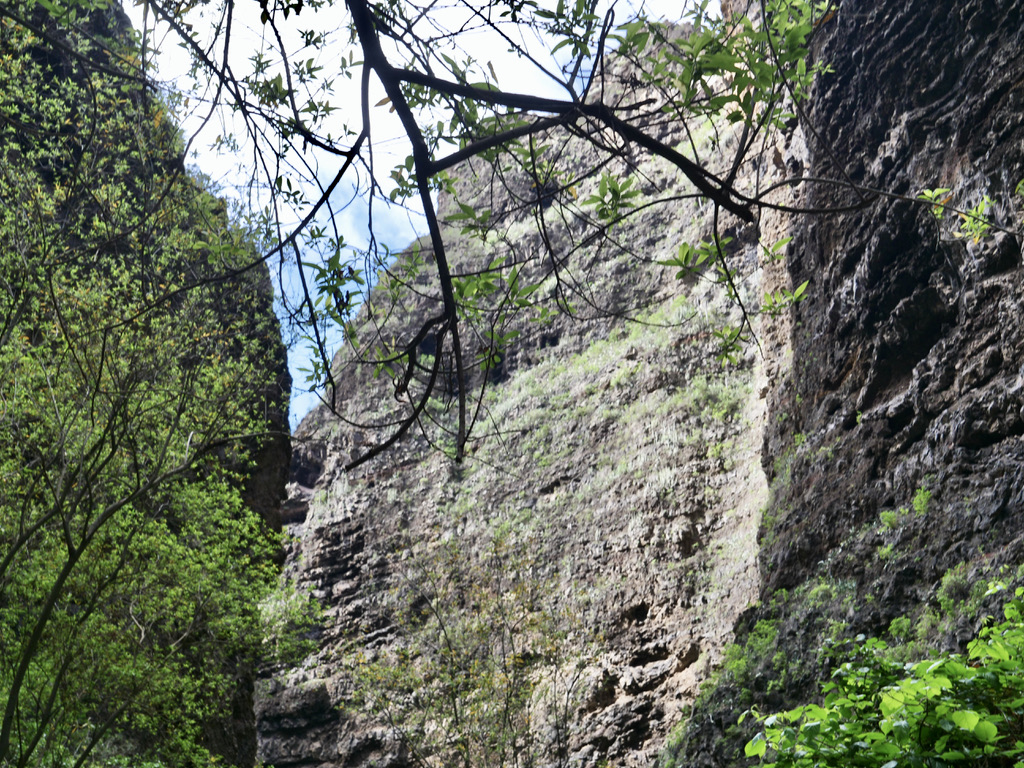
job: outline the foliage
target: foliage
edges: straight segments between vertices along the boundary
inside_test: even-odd
[[[823,688],[824,704],[810,704],[776,715],[754,714],[765,729],[746,745],[746,754],[769,766],[867,766],[886,768],[963,764],[995,766],[1019,766],[1024,742],[1024,588],[1004,608],[1005,621],[984,627],[968,647],[967,657],[949,653],[906,665],[893,660],[881,639],[860,639]]]
[[[739,681],[746,681],[752,669],[773,651],[777,642],[777,623],[769,620],[760,620],[751,631],[744,645],[731,645],[725,650],[723,665],[724,670],[735,679]]]
[[[888,630],[891,637],[896,641],[902,643],[909,641],[912,627],[912,623],[909,617],[905,616],[901,616],[892,620]]]
[[[950,188],[940,187],[933,189],[924,189],[918,195],[919,198],[931,204],[931,214],[938,220],[944,219],[947,204],[951,202],[953,196]]]
[[[990,214],[996,202],[990,195],[984,194],[974,206],[963,210],[958,209],[951,204],[956,195],[951,188],[939,187],[933,189],[924,189],[918,193],[917,198],[924,201],[930,205],[930,211],[937,221],[944,219],[946,212],[951,211],[956,213],[960,220],[959,228],[952,232],[953,238],[970,239],[975,245],[990,235],[994,227],[1007,231],[1011,230],[996,226]],[[1023,180],[1015,189],[1015,194],[1021,194]]]
[[[961,615],[974,615],[985,595],[985,583],[978,581],[972,582],[968,574],[968,563],[961,563],[946,572],[941,579],[936,595],[942,614],[948,617],[953,617]]]
[[[229,226],[221,203],[183,172],[180,141],[166,108],[144,91],[135,75],[136,51],[120,43],[113,15],[64,10],[91,34],[65,36],[32,4],[7,3],[0,27],[0,705],[0,763],[12,765],[97,765],[152,758],[171,766],[204,759],[203,725],[220,715],[260,646],[258,603],[277,579],[270,558],[277,543],[256,514],[242,503],[241,484],[266,421],[256,417],[255,393],[272,388],[269,340],[276,329],[258,278],[223,279],[251,258],[253,244],[246,234]],[[10,17],[34,15],[34,24],[19,24]]]
[[[355,690],[354,707],[386,724],[402,745],[412,764],[425,767],[435,765],[498,768],[507,766],[568,765],[568,724],[577,704],[580,661],[565,657],[566,633],[580,631],[565,611],[551,612],[545,601],[545,585],[534,575],[536,567],[523,545],[514,545],[508,531],[499,531],[479,561],[450,541],[437,552],[414,555],[401,586],[380,598],[379,605],[398,638],[388,649],[355,652],[349,659]]]
[[[958,232],[953,234],[957,237],[969,238],[976,244],[987,235],[992,226],[988,214],[993,205],[993,201],[986,193],[977,204],[965,213],[959,213],[961,224]]]
[[[916,515],[920,517],[927,515],[932,496],[932,493],[926,486],[922,485],[915,492],[912,502],[912,506]]]
[[[900,514],[894,510],[884,510],[878,514],[884,530],[896,530],[899,526],[899,520]]]

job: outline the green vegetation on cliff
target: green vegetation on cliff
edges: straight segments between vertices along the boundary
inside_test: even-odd
[[[822,688],[824,703],[807,705],[772,716],[753,712],[764,729],[746,745],[746,756],[761,758],[765,768],[802,768],[852,766],[887,768],[966,764],[988,766],[1020,766],[1024,748],[1024,611],[1024,587],[1004,607],[1005,622],[983,627],[978,637],[969,643],[967,656],[944,654],[905,664],[896,659],[882,640],[859,638]]]
[[[179,136],[169,113],[145,86],[124,26],[113,11],[94,11],[75,20],[82,33],[65,34],[32,3],[6,5],[0,23],[0,716],[0,765],[116,765],[150,758],[178,766],[206,759],[211,723],[228,720],[238,687],[261,644],[258,602],[276,581],[274,535],[241,497],[253,450],[269,427],[263,408],[275,407],[276,325],[259,271],[224,280],[253,257],[248,236],[230,226],[222,204],[183,169]]]

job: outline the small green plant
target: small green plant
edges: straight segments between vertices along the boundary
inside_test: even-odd
[[[895,548],[893,544],[889,543],[878,548],[877,553],[878,558],[884,562],[888,562],[894,560],[896,556]]]
[[[991,222],[988,215],[994,201],[986,194],[976,206],[966,213],[959,214],[962,220],[959,231],[953,234],[957,237],[969,238],[976,244],[987,235],[991,227]]]
[[[920,517],[927,514],[932,496],[932,492],[923,485],[916,490],[912,502],[912,506],[916,515]]]
[[[777,622],[769,620],[760,620],[751,631],[744,645],[732,644],[725,649],[723,668],[736,682],[742,684],[748,681],[750,674],[755,670],[759,663],[767,659],[774,649],[777,641]]]
[[[911,635],[912,623],[909,617],[901,616],[896,618],[890,623],[889,630],[889,635],[896,641],[902,643],[907,642]]]
[[[942,614],[949,617],[976,613],[985,594],[986,586],[984,582],[980,581],[972,583],[969,577],[966,563],[962,563],[947,571],[943,576],[936,595]]]
[[[886,530],[890,531],[895,530],[899,527],[898,518],[898,513],[894,510],[883,510],[879,515],[883,530]]]
[[[834,584],[829,581],[822,579],[809,590],[805,598],[807,605],[816,608],[822,608],[830,605],[836,600],[836,589]]]
[[[944,219],[945,207],[952,199],[951,188],[940,188],[922,190],[917,197],[932,204],[930,209],[933,216],[938,220]]]
[[[914,627],[914,632],[915,638],[918,642],[925,643],[932,641],[936,634],[939,632],[942,625],[942,621],[937,612],[932,609],[928,609],[919,617]]]

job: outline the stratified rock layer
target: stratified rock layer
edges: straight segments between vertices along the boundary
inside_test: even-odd
[[[510,428],[501,444],[489,442],[463,475],[410,439],[384,460],[345,480],[339,468],[369,439],[316,412],[303,426],[287,517],[297,538],[290,567],[328,606],[320,654],[268,686],[258,706],[262,758],[279,766],[400,764],[387,731],[340,711],[350,691],[331,658],[357,640],[366,647],[389,642],[388,629],[367,627],[368,585],[387,580],[394,564],[384,553],[398,540],[436,538],[443,530],[480,543],[495,522],[535,526],[552,578],[589,584],[603,641],[574,728],[574,753],[581,764],[650,765],[700,682],[718,661],[737,615],[755,599],[750,580],[760,578],[760,603],[739,616],[740,644],[757,636],[761,655],[729,670],[669,744],[674,765],[741,765],[743,739],[736,716],[753,702],[776,709],[807,699],[822,672],[815,657],[823,637],[886,633],[893,617],[910,616],[930,644],[958,648],[976,629],[977,617],[966,612],[929,631],[920,620],[935,606],[941,578],[957,565],[977,580],[1024,561],[1024,338],[1020,235],[1023,201],[1013,190],[1024,174],[1024,3],[1020,0],[949,2],[849,0],[816,27],[814,52],[835,70],[821,80],[797,130],[779,139],[776,178],[792,178],[801,204],[843,212],[794,218],[766,214],[759,235],[764,243],[795,234],[787,250],[791,286],[810,280],[809,296],[788,322],[762,331],[766,354],[723,381],[708,366],[704,328],[655,333],[617,332],[609,319],[556,325],[524,336],[490,405]],[[596,284],[625,302],[656,299],[684,312],[721,305],[612,259],[592,265]],[[954,210],[937,220],[917,194],[949,187],[949,205],[966,212],[989,195],[992,228],[975,242]],[[656,256],[683,236],[689,209],[670,219],[642,220],[630,236]],[[757,459],[773,484],[757,547],[751,535],[760,499]],[[738,231],[739,257],[757,271],[753,232]],[[769,403],[762,445],[756,395],[764,391]],[[879,525],[882,511],[896,512],[897,526]]]
[[[615,229],[615,240],[635,248],[577,250],[567,268],[587,276],[588,300],[579,316],[558,316],[549,324],[524,322],[485,398],[479,434],[463,467],[457,467],[417,436],[407,437],[386,454],[346,475],[341,468],[380,435],[346,425],[322,407],[309,416],[296,434],[292,492],[282,514],[295,541],[287,566],[300,584],[309,586],[326,610],[319,652],[301,667],[268,680],[258,702],[261,759],[278,767],[404,765],[402,751],[390,730],[346,707],[355,694],[344,667],[356,652],[371,656],[396,643],[397,629],[377,616],[376,595],[400,583],[408,563],[454,539],[475,559],[502,530],[528,550],[536,578],[547,586],[551,611],[572,613],[581,627],[559,652],[583,664],[571,698],[568,747],[574,765],[651,765],[728,641],[737,616],[753,599],[757,576],[755,534],[767,487],[759,464],[766,385],[760,350],[736,367],[721,366],[711,330],[736,310],[712,281],[682,282],[656,262],[675,254],[679,244],[707,237],[712,214],[692,202],[648,209]],[[371,379],[339,358],[339,403],[350,418],[385,410],[393,395],[389,382]],[[732,258],[745,277],[742,289],[749,298],[761,279],[755,230],[733,228],[739,246]],[[679,194],[677,174],[656,161],[643,161],[637,172],[648,194]],[[540,248],[530,208],[507,226],[522,248]],[[463,266],[491,261],[467,240],[454,256]],[[561,238],[558,203],[541,209],[552,238]],[[775,338],[766,327],[763,347],[771,354]],[[577,194],[584,198],[597,180],[587,180]],[[424,309],[413,306],[410,317],[426,316]],[[588,150],[569,144],[564,155]],[[776,265],[772,280],[787,279]],[[624,322],[622,313],[643,322]],[[555,291],[553,279],[541,289]]]

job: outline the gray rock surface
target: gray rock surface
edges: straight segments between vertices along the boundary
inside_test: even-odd
[[[342,707],[353,694],[341,660],[356,647],[372,652],[395,642],[394,628],[380,622],[374,595],[399,577],[403,561],[454,536],[473,551],[504,524],[531,537],[543,574],[581,612],[598,643],[586,662],[571,728],[571,755],[579,765],[651,766],[736,630],[741,643],[764,621],[773,627],[771,647],[742,684],[723,678],[670,748],[679,765],[740,765],[743,739],[735,717],[753,701],[777,708],[806,698],[821,673],[815,654],[826,632],[884,634],[895,616],[919,618],[934,605],[942,576],[961,563],[977,579],[1024,560],[1024,335],[1020,260],[1022,200],[1012,192],[1024,175],[1024,3],[1019,0],[849,1],[816,29],[814,51],[835,69],[819,82],[801,127],[778,139],[774,180],[806,176],[847,182],[793,184],[794,199],[807,206],[844,209],[826,216],[763,215],[759,232],[736,231],[750,291],[811,280],[810,298],[789,318],[759,330],[763,351],[727,373],[710,361],[706,317],[727,312],[721,298],[702,285],[678,284],[656,269],[604,251],[579,255],[601,305],[653,303],[674,319],[693,314],[698,324],[668,328],[625,326],[604,315],[523,330],[487,403],[505,432],[484,438],[461,471],[413,438],[349,476],[340,468],[377,435],[347,427],[320,409],[301,426],[285,518],[294,537],[288,568],[326,605],[319,651],[298,670],[282,671],[258,700],[261,758],[277,766],[405,765],[403,753],[388,730]],[[697,210],[653,211],[622,234],[656,258],[708,225]],[[968,211],[987,193],[994,200],[992,236],[975,241],[957,236],[961,219],[952,211],[939,222],[914,197],[937,186],[953,189],[952,207]],[[341,382],[342,399],[358,413],[385,407],[389,394],[354,374]],[[756,245],[788,235],[786,275],[759,266]],[[967,614],[932,643],[957,648],[977,627]],[[880,530],[879,513],[904,509],[894,530]],[[761,466],[773,487],[762,525],[759,513],[767,500]],[[923,488],[930,496],[921,515],[912,509]],[[649,167],[649,178],[665,179],[664,169]]]
[[[390,451],[347,475],[342,467],[383,433],[351,426],[320,407],[297,430],[289,498],[282,513],[293,542],[286,567],[325,607],[318,653],[266,684],[257,702],[260,759],[277,767],[407,765],[392,731],[347,706],[358,692],[345,669],[354,652],[376,657],[397,645],[399,632],[380,613],[380,594],[401,585],[412,562],[456,539],[472,560],[485,551],[499,531],[508,531],[529,552],[535,575],[550,594],[545,612],[573,614],[578,627],[559,651],[581,664],[572,693],[567,747],[574,765],[650,766],[730,639],[736,618],[753,600],[758,579],[755,535],[766,490],[760,459],[767,374],[761,353],[753,349],[739,366],[724,367],[716,359],[712,328],[735,310],[711,281],[683,282],[655,262],[674,252],[680,242],[709,236],[710,213],[686,203],[648,209],[615,233],[619,242],[642,244],[644,258],[606,245],[577,251],[572,264],[594,287],[587,307],[575,317],[559,316],[546,326],[525,322],[484,402],[489,422],[461,468],[415,437],[405,438]],[[341,357],[337,403],[346,419],[387,412],[391,388]],[[752,295],[762,279],[755,233],[748,231],[734,257],[745,275],[741,289]],[[674,175],[656,161],[643,161],[638,172],[667,196],[678,190]],[[464,265],[488,257],[467,240],[455,257]],[[511,220],[519,248],[533,247],[528,222]],[[764,327],[763,346],[778,353],[780,330]],[[407,308],[410,328],[429,310],[417,304]],[[557,234],[556,204],[544,214]],[[773,266],[771,281],[786,281],[785,271]],[[647,323],[623,323],[622,311]],[[570,144],[565,153],[586,151]],[[764,223],[781,231],[784,222]]]

